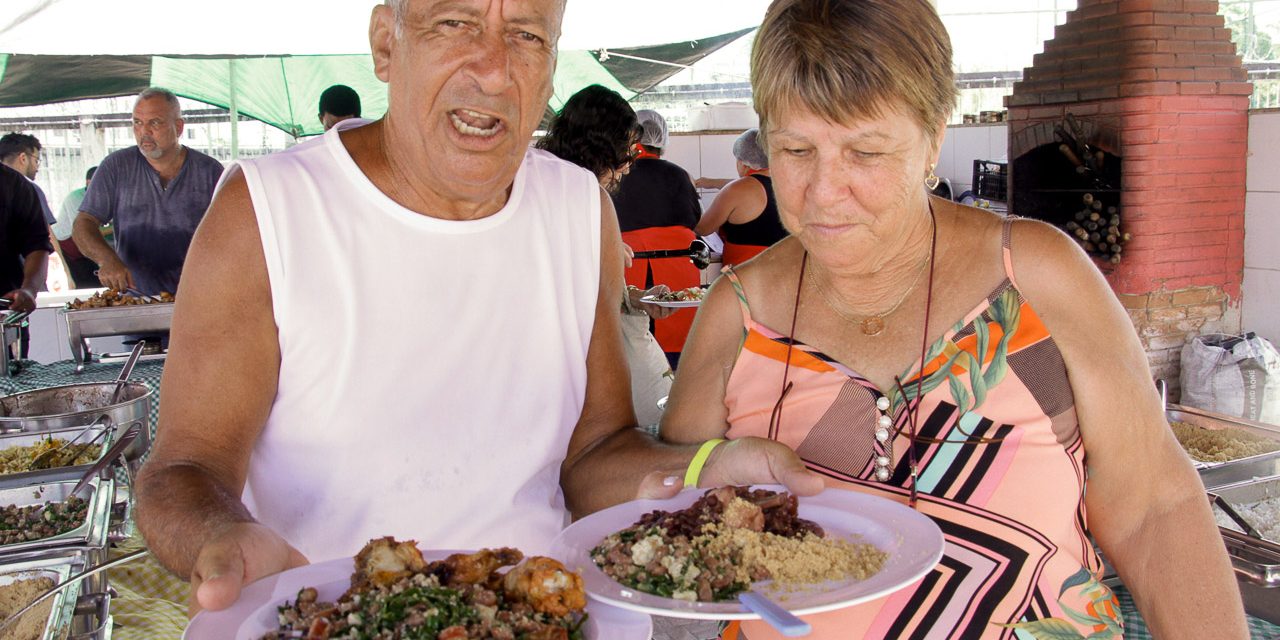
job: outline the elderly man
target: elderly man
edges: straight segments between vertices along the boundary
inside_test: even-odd
[[[438,549],[507,545],[541,553],[568,519],[559,484],[591,446],[634,423],[618,319],[623,259],[615,213],[592,175],[528,145],[550,97],[564,0],[395,0],[372,10],[370,34],[375,71],[389,86],[389,112],[377,122],[344,122],[321,137],[273,156],[239,163],[228,172],[194,241],[175,315],[157,443],[138,481],[139,523],[156,557],[192,583],[197,607],[219,609],[232,604],[245,582],[307,562],[352,555],[371,538],[395,534]]]
[[[177,96],[162,88],[148,88],[138,95],[133,111],[133,131],[137,145],[113,153],[104,158],[86,193],[73,227],[73,239],[83,254],[98,264],[101,284],[120,290],[132,287],[148,295],[176,291],[192,235],[208,207],[223,166],[216,159],[180,144],[184,124]],[[103,238],[100,227],[107,223],[114,223],[116,246],[115,250]]]
[[[0,164],[0,231],[0,293],[9,303],[0,307],[20,311],[33,311],[37,292],[45,283],[48,254],[53,251],[35,188],[28,178],[5,164]]]

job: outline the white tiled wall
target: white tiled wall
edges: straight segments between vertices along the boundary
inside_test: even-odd
[[[1255,332],[1273,342],[1280,344],[1280,112],[1252,113],[1249,124],[1249,152],[1245,225],[1245,264],[1241,309],[1243,330]]]

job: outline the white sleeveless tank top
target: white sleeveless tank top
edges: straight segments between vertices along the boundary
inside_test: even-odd
[[[321,138],[264,158],[240,161],[255,208],[268,271],[281,353],[278,393],[253,455],[243,499],[251,512],[315,562],[355,554],[369,539],[387,535],[416,540],[425,548],[462,549],[507,545],[542,554],[568,519],[559,485],[559,470],[584,403],[587,355],[598,297],[600,242],[599,186],[589,173],[540,150],[527,151],[503,210],[476,221],[443,221],[404,209],[377,189],[350,158],[335,128]]]

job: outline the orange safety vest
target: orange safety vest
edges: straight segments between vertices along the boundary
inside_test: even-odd
[[[666,285],[673,291],[700,286],[701,273],[686,256],[670,258],[635,259],[625,273],[626,283],[643,289],[662,284]],[[687,249],[696,238],[694,231],[682,226],[670,226],[639,229],[622,233],[623,241],[636,252]],[[671,315],[654,323],[654,336],[666,353],[681,353],[697,309],[679,309]]]

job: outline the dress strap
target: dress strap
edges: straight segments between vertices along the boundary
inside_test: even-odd
[[[752,327],[752,321],[749,306],[743,288],[739,279],[733,266],[727,266],[722,269],[722,273],[728,278],[734,290],[739,302],[743,318],[743,328],[744,334]]]
[[[1018,288],[1014,274],[1011,250],[1011,225],[1017,217],[1011,216],[1007,216],[1004,220],[1002,226],[1002,249],[1004,266],[1007,278],[1014,287]]]

